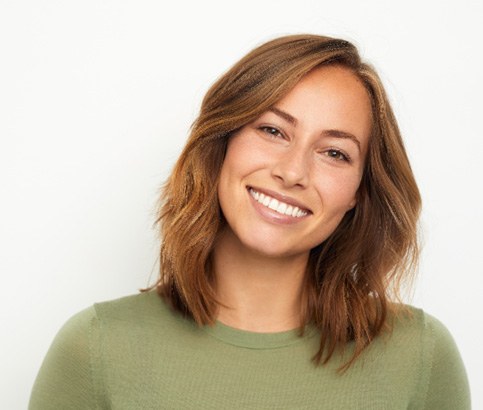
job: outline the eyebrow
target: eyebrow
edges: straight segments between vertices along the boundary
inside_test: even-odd
[[[336,138],[347,139],[352,140],[357,146],[360,153],[361,151],[361,145],[359,139],[352,134],[344,131],[338,130],[327,130],[323,132],[323,135],[330,137]]]
[[[361,146],[360,142],[358,138],[352,134],[348,132],[334,129],[329,129],[331,130],[326,130],[321,134],[327,137],[346,139],[352,140],[357,146],[361,153]],[[290,114],[280,109],[275,107],[271,107],[268,111],[272,112],[285,120],[294,126],[298,125],[297,124],[297,119]]]
[[[297,125],[297,119],[288,113],[275,107],[272,107],[268,109],[270,111],[284,119],[288,122],[295,126]]]

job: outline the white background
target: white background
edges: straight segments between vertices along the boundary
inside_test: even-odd
[[[483,3],[476,0],[450,1],[279,1],[199,2],[123,1],[38,1],[0,0],[0,270],[1,274],[0,401],[1,409],[25,409],[37,370],[57,330],[74,313],[96,302],[134,293],[157,276],[157,238],[152,226],[157,193],[180,151],[203,95],[211,83],[251,48],[278,35],[306,32],[342,37],[357,43],[363,56],[377,67],[394,105],[425,203],[421,229],[425,244],[413,303],[439,318],[452,332],[465,362],[472,387],[474,409],[483,409],[483,359],[481,354],[483,297],[482,268],[483,197],[482,73]]]

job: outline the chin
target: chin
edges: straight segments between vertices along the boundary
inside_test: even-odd
[[[268,246],[268,241],[261,243],[258,240],[257,243],[245,243],[245,248],[250,252],[260,257],[275,259],[295,258],[304,255],[308,255],[311,249],[296,249],[292,246],[287,246],[287,244],[273,244],[273,243]]]

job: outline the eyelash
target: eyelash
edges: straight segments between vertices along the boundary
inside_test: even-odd
[[[337,161],[342,161],[350,163],[351,161],[351,159],[348,154],[345,153],[338,149],[332,148],[331,148],[324,152],[326,153],[329,158],[333,159]],[[337,157],[335,157],[327,154],[329,154],[330,153],[335,153]]]
[[[337,161],[341,161],[350,163],[351,159],[349,155],[342,151],[335,148],[331,148],[326,151],[322,152],[331,159]],[[259,129],[273,138],[280,137],[286,139],[283,133],[275,127],[271,126],[260,126]],[[328,153],[335,153],[336,156],[330,155]]]
[[[285,138],[284,134],[281,131],[274,127],[270,126],[262,126],[258,128],[267,134],[272,137],[280,137]],[[275,133],[274,133],[270,131],[275,131]]]

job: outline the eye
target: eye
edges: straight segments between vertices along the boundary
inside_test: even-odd
[[[351,160],[349,156],[340,150],[332,148],[328,150],[323,153],[330,158],[335,160],[338,161],[351,162]]]
[[[285,138],[281,131],[274,127],[270,126],[262,126],[258,128],[265,133],[268,134],[273,137],[281,138]]]

